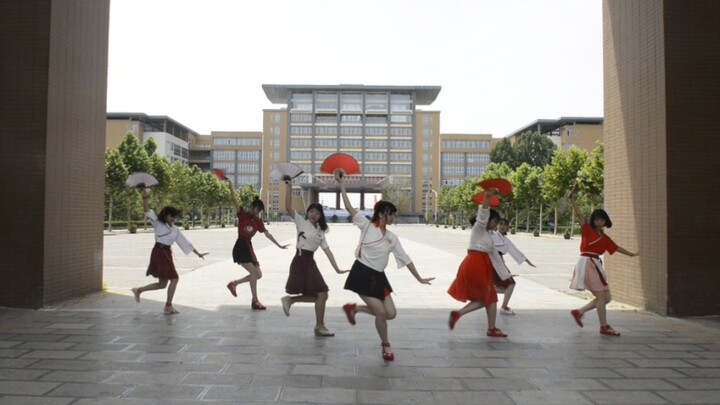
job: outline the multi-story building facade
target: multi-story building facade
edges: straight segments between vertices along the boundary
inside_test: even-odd
[[[415,107],[432,104],[440,92],[440,86],[293,85],[262,85],[266,95],[272,103],[285,105],[285,109],[265,111],[264,129],[268,131],[265,143],[275,142],[276,147],[270,152],[277,155],[281,161],[288,161],[299,166],[305,172],[296,181],[300,189],[295,192],[307,203],[318,201],[318,193],[338,190],[331,175],[320,172],[320,167],[325,158],[334,153],[341,151],[352,156],[361,164],[361,174],[348,177],[347,183],[348,191],[360,194],[360,209],[372,204],[365,200],[365,194],[382,192],[383,184],[390,182],[408,191],[410,197],[399,209],[403,212],[420,212],[423,198],[423,167],[434,168],[429,162],[422,164],[423,152],[431,152],[440,145],[431,139],[439,136],[439,120],[428,117],[439,117],[439,113],[422,113]],[[263,181],[271,191],[274,187],[267,175],[272,164],[266,164]],[[427,126],[429,142],[425,144],[417,138]],[[426,168],[427,177],[439,183],[436,172]],[[282,199],[282,190],[276,195]]]
[[[492,136],[488,134],[441,134],[441,149],[439,162],[440,166],[441,181],[441,185],[455,185],[460,184],[468,177],[480,177],[485,171],[486,166],[490,163],[490,155],[492,140]]]
[[[141,113],[107,113],[106,128],[106,149],[117,147],[127,133],[132,132],[141,143],[150,138],[154,139],[157,145],[156,153],[167,158],[171,162],[179,161],[186,164],[189,160],[189,143],[190,137],[197,137],[197,133],[184,125],[167,116],[151,116]]]
[[[597,142],[603,139],[603,117],[563,117],[556,119],[539,119],[507,135],[513,145],[520,134],[530,131],[537,132],[550,138],[559,149],[567,150],[574,146],[585,151],[590,152],[597,146]]]
[[[228,178],[237,186],[250,184],[255,186],[257,190],[261,190],[261,171],[263,159],[263,149],[262,145],[263,137],[262,132],[213,131],[210,136],[211,152],[211,169],[222,169]]]

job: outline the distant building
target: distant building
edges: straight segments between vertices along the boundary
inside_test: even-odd
[[[150,138],[154,139],[157,145],[156,153],[167,158],[171,162],[180,161],[187,164],[189,160],[189,141],[191,137],[199,136],[196,132],[167,116],[150,116],[143,113],[107,113],[106,126],[106,149],[116,148],[128,132],[132,132],[141,143]]]
[[[597,142],[603,139],[603,117],[562,117],[558,119],[539,119],[505,136],[514,144],[519,135],[526,132],[537,132],[550,138],[557,147],[567,150],[574,146],[585,151],[590,152],[597,146]]]

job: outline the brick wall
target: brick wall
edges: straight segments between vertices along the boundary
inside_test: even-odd
[[[719,159],[715,156],[720,145],[714,121],[720,114],[720,16],[720,3],[710,0],[694,1],[692,8],[681,0],[645,1],[604,0],[603,4],[605,105],[605,204],[615,225],[609,233],[617,243],[630,250],[640,249],[641,256],[635,259],[616,254],[606,260],[615,299],[663,314],[678,316],[720,314],[720,272],[713,252],[720,220],[717,215]]]
[[[102,285],[102,233],[106,91],[109,0],[66,1],[14,0],[0,2],[0,65],[2,104],[0,111],[0,142],[3,200],[0,216],[3,230],[0,234],[0,251],[4,259],[0,268],[0,305],[39,307],[49,302],[99,290]]]

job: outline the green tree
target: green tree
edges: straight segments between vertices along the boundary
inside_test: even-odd
[[[150,172],[150,160],[145,149],[141,146],[139,142],[132,132],[128,132],[118,146],[117,151],[128,173],[143,172]],[[125,199],[127,211],[127,219],[128,229],[131,225],[132,215],[133,210],[140,211],[140,198],[134,190],[127,190],[125,194]]]
[[[514,171],[508,163],[490,163],[486,168],[485,172],[477,180],[477,182],[490,179],[502,178],[508,180],[512,183],[512,180]],[[505,217],[509,217],[511,212],[515,211],[514,201],[514,197],[512,196],[498,196],[501,204],[500,207]],[[477,191],[481,191],[478,188]]]
[[[565,195],[570,189],[573,182],[577,180],[580,171],[587,159],[587,153],[580,149],[573,147],[569,151],[556,150],[554,154],[550,165],[546,166],[544,172],[544,178],[543,197],[548,203],[553,204],[555,213],[555,226],[554,233],[557,233],[558,215],[558,208],[562,201]],[[575,224],[571,223],[571,227]],[[574,216],[572,222],[574,222]]]
[[[544,167],[550,163],[556,148],[555,144],[551,141],[549,137],[542,135],[537,132],[532,132],[528,131],[518,136],[517,140],[513,146],[514,156],[515,158],[514,163],[511,167],[516,168],[523,163],[527,163],[532,166]]]
[[[580,191],[580,195],[590,204],[591,211],[597,206],[601,205],[603,200],[604,182],[604,144],[599,140],[597,146],[588,157],[580,171],[578,179],[579,183],[578,186]]]
[[[411,199],[411,190],[409,182],[402,178],[390,176],[383,183],[381,191],[382,199],[393,203],[399,209],[407,209]]]
[[[515,206],[515,217],[516,221],[515,225],[518,229],[519,214],[520,210],[526,210],[527,220],[526,227],[526,231],[529,231],[530,219],[530,213],[535,199],[535,195],[539,192],[539,188],[532,188],[532,184],[528,181],[530,176],[534,173],[535,168],[526,163],[523,163],[516,169],[511,177],[511,181],[513,185],[513,190]]]
[[[508,138],[504,138],[497,143],[493,148],[490,153],[491,162],[496,163],[504,163],[513,168],[517,167],[515,163],[516,162],[515,151],[512,144]]]
[[[112,224],[113,202],[117,199],[123,197],[126,190],[125,182],[129,174],[119,154],[116,150],[107,150],[105,154],[105,192],[108,202],[108,217],[109,225],[108,229],[112,232]]]
[[[144,141],[142,145],[145,150],[147,155],[152,157],[155,153],[158,145],[154,139],[154,138],[151,137]]]

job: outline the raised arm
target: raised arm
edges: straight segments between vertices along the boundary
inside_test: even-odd
[[[574,195],[571,195],[569,198],[571,202],[576,215],[578,217],[578,221],[581,226],[587,223],[585,218],[575,199]]]
[[[292,183],[290,182],[286,182],[285,206],[285,208],[287,211],[289,216],[294,219],[296,215],[296,211],[292,208]]]
[[[143,207],[144,212],[146,213],[150,210],[149,208],[148,197],[149,199],[148,193],[146,188],[142,187],[143,188],[139,188],[140,193],[142,197]]]
[[[351,204],[345,188],[344,181],[343,177],[340,177],[336,171],[335,176],[336,181],[340,184],[340,190],[344,205],[346,210],[352,218],[356,216],[357,211]]]
[[[229,186],[231,198],[235,207],[235,211],[238,212],[240,211],[240,206],[238,202],[234,188],[232,183],[230,179],[225,179]]]
[[[492,196],[497,194],[497,188],[488,188],[490,189],[486,190],[485,195],[482,206],[483,209],[488,209],[490,206],[490,201]]]

